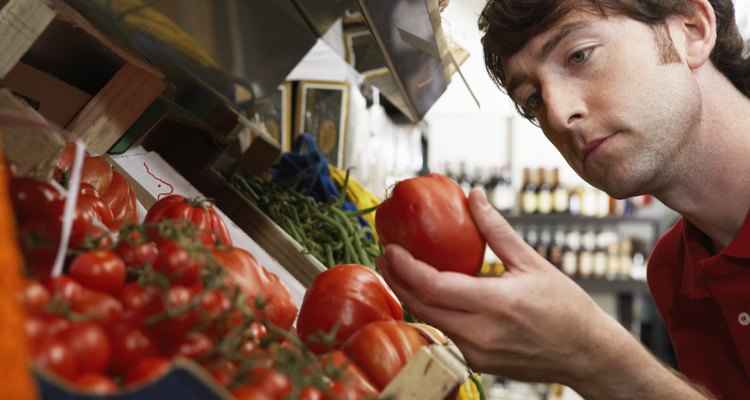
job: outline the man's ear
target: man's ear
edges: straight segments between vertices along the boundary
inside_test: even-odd
[[[698,68],[708,61],[711,53],[715,45],[717,35],[716,30],[716,18],[713,8],[708,0],[690,0],[693,11],[690,16],[681,16],[677,18],[680,22],[685,38],[685,58],[688,65],[692,70]]]

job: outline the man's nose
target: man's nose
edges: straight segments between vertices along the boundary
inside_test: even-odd
[[[564,131],[573,129],[577,123],[585,118],[588,114],[588,112],[582,91],[573,84],[567,80],[559,80],[561,81],[547,84],[542,93],[544,103],[546,108],[549,126],[559,131]]]

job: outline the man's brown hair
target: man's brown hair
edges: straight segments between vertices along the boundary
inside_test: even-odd
[[[610,12],[622,14],[651,26],[655,30],[656,38],[662,40],[667,18],[674,15],[691,15],[693,5],[687,0],[489,0],[479,17],[479,28],[484,34],[481,41],[483,46],[486,67],[491,77],[502,90],[506,90],[506,81],[501,62],[521,50],[524,45],[538,34],[549,29],[569,12],[578,10],[606,15]],[[710,57],[713,64],[742,92],[750,98],[750,63],[743,55],[744,43],[736,24],[734,16],[734,8],[732,0],[709,0],[716,14],[717,26],[717,41]],[[528,118],[534,118],[517,105],[521,114]]]

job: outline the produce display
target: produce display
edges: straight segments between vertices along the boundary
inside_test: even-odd
[[[100,395],[115,394],[160,380],[178,360],[190,360],[236,399],[375,399],[421,347],[432,342],[421,327],[403,321],[404,312],[398,300],[370,265],[380,250],[353,214],[341,210],[334,204],[313,205],[293,194],[274,192],[272,186],[259,178],[234,181],[248,193],[257,195],[257,200],[274,198],[287,214],[286,224],[305,221],[328,235],[319,245],[361,262],[335,264],[319,275],[306,292],[299,313],[286,286],[248,251],[234,246],[226,225],[209,201],[173,195],[158,200],[138,224],[137,208],[114,217],[110,203],[129,210],[130,201],[110,202],[130,196],[133,190],[97,157],[86,156],[62,276],[53,276],[52,267],[61,239],[71,160],[60,161],[56,181],[46,182],[24,177],[11,177],[9,188],[26,275],[18,297],[26,316],[25,329],[34,367],[80,392]],[[306,203],[307,209],[297,213],[290,212],[292,199]],[[352,236],[357,234],[363,243],[356,244]],[[347,240],[333,238],[334,233],[344,235]]]

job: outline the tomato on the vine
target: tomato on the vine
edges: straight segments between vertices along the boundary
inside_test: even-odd
[[[186,336],[178,340],[167,343],[164,349],[165,354],[171,357],[175,357],[179,356],[192,359],[197,359],[208,354],[213,350],[214,344],[212,340],[205,334],[201,332],[191,332]]]
[[[124,383],[129,386],[154,381],[167,374],[172,364],[170,360],[166,358],[158,356],[152,356],[141,360],[125,375]]]
[[[323,392],[319,389],[315,387],[311,386],[305,386],[300,390],[299,397],[300,400],[324,400]]]
[[[74,258],[70,266],[69,275],[76,280],[83,286],[92,290],[101,291],[116,295],[121,290],[125,283],[126,273],[126,269],[124,261],[114,253],[108,250],[92,250],[83,253]]]
[[[169,240],[165,240],[158,245],[157,254],[153,262],[153,267],[154,271],[164,274],[174,284],[185,286],[191,286],[197,284],[200,279],[200,274],[206,260],[198,253],[192,252],[182,245],[175,241]]]
[[[39,216],[41,212],[49,207],[53,201],[61,198],[60,194],[56,188],[50,184],[30,177],[17,177],[10,180],[9,193],[11,202],[16,218],[20,221],[26,221]]]
[[[96,323],[86,321],[71,324],[70,326],[57,334],[56,338],[64,342],[71,350],[76,361],[77,369],[78,373],[92,372],[97,373],[103,373],[110,360],[111,354],[109,339],[106,332]]]
[[[144,266],[153,262],[158,254],[158,249],[156,243],[147,240],[143,234],[138,230],[133,229],[129,231],[123,231],[117,243],[114,247],[114,251],[121,257],[127,266],[132,267]]]
[[[42,280],[43,284],[49,291],[52,296],[64,301],[71,302],[76,299],[80,298],[84,291],[84,287],[74,279],[66,275],[59,275],[61,276],[54,277],[48,276]]]
[[[371,269],[357,264],[347,264],[335,266],[317,275],[305,294],[301,305],[296,327],[300,339],[314,352],[320,354],[330,350],[329,346],[319,341],[321,334],[326,334],[337,328],[334,340],[330,345],[336,350],[348,338],[362,327],[371,322],[379,320],[403,319],[403,310],[397,298],[379,275]]]
[[[121,303],[110,294],[83,288],[81,294],[73,299],[71,303],[71,310],[77,314],[81,314],[86,318],[101,325],[106,329],[108,329],[120,321],[123,313],[123,307]]]
[[[252,398],[246,397],[248,393],[268,395],[272,399],[282,399],[289,395],[293,390],[293,384],[290,378],[283,373],[275,369],[263,366],[254,368],[248,373],[249,382],[235,391],[239,393],[238,398]]]
[[[18,295],[19,302],[27,312],[39,311],[43,311],[50,301],[51,297],[47,288],[37,281],[29,279],[24,279],[22,282],[21,289]]]
[[[132,282],[126,284],[119,293],[117,297],[123,307],[122,320],[133,325],[140,326],[145,316],[147,306],[155,297],[160,295],[156,286],[146,285],[142,285],[136,282]]]
[[[118,387],[115,381],[103,374],[97,373],[84,373],[69,382],[76,388],[89,394],[100,395],[107,395],[116,394]]]
[[[144,323],[160,344],[164,342],[180,339],[194,327],[199,318],[196,308],[191,306],[191,298],[196,294],[189,288],[184,286],[172,285],[169,288],[165,298],[161,295],[154,296],[145,308],[145,316]]]
[[[395,185],[390,196],[379,206],[376,216],[376,230],[384,245],[395,243],[405,248],[416,258],[440,270],[460,272],[474,276],[481,268],[486,248],[486,242],[477,227],[469,211],[467,197],[457,183],[446,176],[434,173],[404,180]]]
[[[109,366],[109,372],[119,375],[124,375],[142,360],[159,354],[158,346],[152,336],[142,327],[122,323],[117,325],[110,330],[109,337],[112,357]]]
[[[180,195],[169,195],[159,200],[151,206],[144,220],[145,224],[154,224],[164,221],[173,221],[177,226],[184,227],[189,224],[196,230],[195,237],[209,247],[217,243],[224,246],[231,246],[232,242],[228,229],[221,217],[209,202],[205,200],[186,198]],[[158,228],[151,225],[148,229],[149,237],[158,242],[166,238],[162,238]]]
[[[54,338],[44,338],[37,346],[32,349],[32,354],[33,362],[39,367],[46,371],[49,371],[65,379],[71,379],[75,377],[77,373],[77,367],[75,357],[72,350],[64,341]]]

